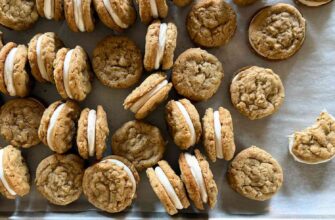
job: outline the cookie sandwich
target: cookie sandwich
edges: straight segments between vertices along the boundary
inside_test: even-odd
[[[91,32],[95,29],[94,28],[93,5],[92,0],[64,0],[64,12],[67,23],[70,29],[75,32]]]
[[[42,142],[46,145],[53,151],[60,154],[64,153],[69,150],[72,146],[76,129],[77,120],[79,116],[80,112],[79,106],[74,102],[69,100],[65,102],[59,101],[52,103],[44,112],[40,124],[38,132],[39,137]]]
[[[137,186],[140,180],[140,178],[133,164],[123,157],[113,155],[106,157],[101,161],[87,168],[85,171],[83,179],[83,191],[89,202],[97,208],[110,213],[116,213],[124,210],[131,205],[136,195]]]
[[[166,17],[167,17],[169,8],[167,3],[166,0],[137,0],[139,11],[139,13],[141,21],[145,24],[149,24],[152,20],[157,19],[162,19]]]
[[[152,74],[143,81],[140,86],[135,89],[128,95],[124,101],[123,105],[126,110],[131,110],[135,115],[135,119],[143,119],[151,112],[162,102],[167,99],[169,93],[172,87],[172,83],[168,82],[166,74],[161,72],[156,73]]]
[[[186,193],[183,182],[180,178],[169,165],[165,160],[161,160],[155,168],[149,168],[145,170],[152,188],[159,199],[165,208],[168,214],[172,215],[177,214],[180,209],[188,208],[190,204],[188,199]]]
[[[36,5],[37,11],[40,16],[50,20],[52,19],[58,21],[64,18],[63,9],[63,0],[36,0]]]
[[[87,159],[90,157],[94,157],[99,160],[101,159],[106,149],[106,140],[109,134],[109,130],[108,126],[107,115],[102,106],[98,105],[96,110],[92,109],[86,108],[81,112],[80,117],[78,122],[77,137],[76,141],[77,141],[78,152],[82,158]]]

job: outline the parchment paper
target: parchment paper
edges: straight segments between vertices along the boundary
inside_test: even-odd
[[[284,183],[280,192],[269,201],[265,202],[253,201],[242,197],[230,189],[225,178],[225,174],[228,163],[223,161],[209,164],[214,173],[219,190],[218,202],[214,210],[199,212],[192,208],[182,211],[186,215],[178,215],[184,217],[230,217],[237,214],[260,214],[264,217],[335,217],[335,173],[334,169],[335,161],[320,165],[305,165],[295,162],[289,154],[287,136],[296,130],[300,130],[312,124],[321,110],[325,107],[330,113],[335,114],[335,12],[335,6],[334,2],[319,8],[309,8],[285,0],[285,2],[296,5],[303,14],[307,21],[307,30],[305,43],[300,51],[287,61],[273,62],[267,61],[254,54],[250,48],[247,39],[247,30],[249,21],[255,12],[266,5],[277,3],[277,1],[260,1],[249,7],[238,7],[232,4],[238,15],[238,28],[234,37],[227,45],[220,48],[207,50],[219,58],[224,67],[225,76],[219,91],[208,101],[195,104],[202,118],[205,108],[224,106],[231,111],[234,123],[235,140],[238,152],[252,145],[261,147],[272,154],[282,166],[284,171]],[[49,216],[53,212],[78,213],[74,216],[126,217],[167,217],[162,206],[150,186],[144,172],[142,172],[137,197],[131,208],[120,214],[114,215],[101,212],[96,213],[94,207],[87,202],[84,196],[78,201],[65,207],[50,205],[36,190],[33,182],[37,165],[44,158],[52,153],[46,146],[40,145],[22,151],[28,162],[31,174],[32,189],[29,195],[13,201],[0,197],[0,211],[4,215],[20,214],[27,217],[32,215]],[[237,112],[230,103],[229,86],[235,70],[248,65],[257,65],[271,68],[281,76],[286,90],[286,98],[284,103],[277,114],[261,120],[251,121]],[[1,27],[6,42],[11,41],[26,44],[36,33],[50,31],[56,32],[64,42],[66,46],[72,48],[76,45],[80,45],[84,47],[90,56],[97,42],[107,35],[115,33],[98,21],[94,33],[74,33],[69,30],[65,21],[57,22],[40,19],[32,29],[22,32],[17,32]],[[107,111],[111,134],[125,122],[133,119],[133,114],[128,111],[123,110],[122,103],[125,98],[133,88],[118,90],[105,87],[95,78],[93,85],[93,91],[81,106],[95,108],[97,104],[102,104]],[[185,19],[190,7],[178,9],[169,0],[170,12],[167,21],[174,21],[178,27],[178,39],[175,57],[190,47],[194,47],[187,34],[185,26]],[[145,120],[160,128],[168,142],[164,158],[179,172],[177,162],[180,151],[174,144],[167,131],[163,115],[165,102]],[[36,83],[31,96],[39,98],[47,105],[59,99],[55,86],[48,84],[44,85]],[[140,23],[139,17],[136,24],[123,34],[136,41],[144,53],[146,26]],[[172,91],[169,98],[177,98],[176,92]],[[1,139],[1,146],[6,146],[5,140]],[[197,147],[203,150],[202,146],[198,143]],[[149,75],[144,73],[143,79]],[[4,101],[9,98],[2,96]],[[111,153],[109,147],[107,154]],[[107,145],[110,146],[110,138]]]

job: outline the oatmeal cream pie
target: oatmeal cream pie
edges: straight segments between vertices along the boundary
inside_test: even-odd
[[[91,91],[92,87],[91,82],[93,78],[90,66],[88,57],[86,53],[82,47],[77,46],[73,49],[65,48],[58,50],[54,63],[54,79],[58,92],[64,100],[69,98],[78,101],[83,101]]]
[[[177,101],[173,100],[169,101],[166,106],[166,121],[168,125],[170,133],[173,138],[174,142],[180,149],[185,150],[196,144],[200,139],[202,130],[201,126],[199,113],[195,107],[188,99],[182,99]]]
[[[91,32],[95,29],[94,28],[93,5],[92,0],[64,0],[64,11],[66,20],[69,27],[72,31],[77,32]]]
[[[62,42],[55,33],[51,32],[47,32],[42,34],[41,33],[37,34],[30,40],[28,48],[28,58],[30,65],[32,74],[36,80],[42,83],[45,82],[54,82],[54,78],[53,73],[54,70],[53,65],[54,59],[55,61],[57,51],[63,46]]]
[[[82,182],[84,171],[84,162],[81,158],[76,155],[72,154],[64,155],[58,154],[54,154],[42,160],[39,164],[36,171],[36,175],[35,182],[37,190],[51,203],[57,205],[67,205],[77,200],[80,196],[82,192]]]
[[[14,199],[18,197],[22,197],[28,194],[30,190],[30,177],[29,170],[25,161],[21,154],[21,151],[10,145],[0,149],[0,193],[8,199]]]
[[[111,88],[127,88],[132,86],[137,83],[140,79],[143,71],[142,56],[141,52],[137,45],[132,40],[127,37],[121,36],[113,36],[111,35],[106,37],[97,44],[93,52],[93,69],[97,77],[103,85],[105,85]]]
[[[235,108],[242,114],[246,116],[251,120],[260,119],[270,115],[276,112],[284,101],[285,93],[281,78],[270,69],[260,67],[256,66],[250,66],[240,69],[237,74],[233,79],[230,88],[231,100]]]
[[[151,112],[162,102],[167,99],[169,93],[172,87],[172,83],[168,82],[166,74],[161,72],[156,73],[152,74],[148,77],[135,89],[128,95],[123,104],[124,108],[127,110],[131,110],[135,115],[135,119],[143,119]]]
[[[152,20],[157,19],[162,19],[167,17],[169,8],[167,3],[166,0],[136,0],[137,4],[138,2],[139,13],[141,21],[145,24],[149,24]]]
[[[261,201],[268,200],[278,192],[282,185],[283,181],[283,172],[281,167],[277,161],[267,152],[257,147],[253,146],[242,151],[234,158],[229,167],[227,173],[227,178],[231,188],[243,196],[250,199]]]
[[[0,53],[0,92],[6,95],[13,96],[24,97],[29,95],[30,89],[30,79],[29,75],[27,71],[27,49],[25,45],[17,45],[16,43],[10,42],[1,48]]]
[[[131,205],[136,196],[137,186],[140,180],[140,178],[133,164],[123,157],[113,155],[106,157],[101,161],[87,168],[85,171],[83,179],[83,191],[89,202],[97,208],[110,213],[116,213],[124,210]]]
[[[188,208],[190,204],[188,199],[186,193],[183,182],[180,178],[169,165],[165,160],[161,160],[155,168],[148,168],[146,171],[150,183],[155,193],[165,208],[167,212],[171,215],[177,214],[179,210]]]
[[[200,210],[204,210],[204,204],[208,204],[212,210],[215,206],[217,201],[218,191],[212,172],[206,159],[200,152],[198,149],[194,149],[195,156],[188,153],[181,153],[179,159],[179,165],[181,173],[181,178],[185,185],[189,197],[193,202],[196,208]]]
[[[289,151],[290,153],[296,161],[306,164],[318,164],[327,162],[331,160],[335,157],[335,118],[325,110],[323,110],[316,120],[316,122],[311,126],[301,131],[293,132],[295,133],[289,136]]]
[[[36,0],[36,3],[37,11],[40,16],[50,20],[52,19],[58,21],[62,19],[63,19],[64,15],[63,8],[63,0]]]
[[[156,164],[160,160],[162,159],[165,149],[166,144],[159,129],[153,125],[140,121],[133,120],[125,123],[113,134],[112,139],[112,153],[124,157],[134,164],[134,165],[138,171],[141,171]]]
[[[172,76],[172,82],[175,88],[179,94],[193,101],[203,101],[207,100],[213,96],[218,90],[222,80],[224,76],[223,68],[221,62],[213,55],[199,48],[192,48],[185,51],[181,54],[179,56],[175,62],[173,69]]]
[[[257,12],[250,23],[249,30],[249,41],[253,49],[261,56],[271,60],[281,60],[286,59],[294,55],[301,47],[304,41],[305,37],[306,22],[301,13],[294,6],[283,3],[279,3],[274,5],[266,7]]]
[[[231,160],[233,157],[236,149],[234,139],[233,124],[231,115],[229,111],[223,107],[219,107],[215,112],[212,108],[208,108],[205,113],[202,120],[203,124],[203,144],[208,156],[212,162],[216,162],[216,158],[228,160]]]
[[[12,145],[16,147],[28,148],[40,143],[40,140],[38,136],[38,130],[43,113],[45,109],[44,105],[37,100],[32,98],[21,98],[19,99],[13,99],[7,102],[1,107],[0,112],[0,133],[4,139]]]
[[[324,5],[331,2],[333,0],[298,0],[296,1],[306,6],[312,7],[316,7]]]
[[[132,0],[93,0],[94,5],[97,13],[101,21],[108,27],[116,31],[120,32],[128,28],[133,24],[135,23],[136,19],[136,12],[134,8]]]
[[[65,102],[57,101],[51,104],[44,112],[41,120],[40,125],[38,132],[39,137],[42,142],[46,145],[53,151],[60,154],[65,152],[69,150],[72,146],[73,140],[76,129],[76,125],[80,112],[79,106],[74,102],[69,100]]]
[[[158,70],[161,66],[163,70],[167,70],[171,68],[173,64],[174,52],[176,47],[177,33],[177,27],[172,23],[162,23],[158,20],[149,25],[146,36],[146,40],[144,61],[144,66],[147,71]]]
[[[106,149],[106,139],[109,134],[109,130],[108,126],[107,115],[102,106],[98,105],[96,110],[92,109],[86,108],[82,111],[78,123],[77,137],[76,141],[77,141],[78,152],[82,158],[87,159],[90,157],[94,157],[99,160],[101,159]]]

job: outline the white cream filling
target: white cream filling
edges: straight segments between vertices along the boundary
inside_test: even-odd
[[[157,7],[156,0],[150,0],[150,4],[151,12],[153,18],[158,18],[159,14],[158,16],[158,9]]]
[[[163,58],[164,54],[165,46],[166,42],[167,28],[167,24],[165,23],[161,23],[160,25],[159,38],[158,49],[155,62],[155,69],[158,69]]]
[[[7,90],[9,94],[9,95],[14,96],[16,95],[16,91],[14,85],[13,75],[15,56],[16,56],[17,48],[12,48],[14,49],[11,49],[5,60],[4,75],[4,79]]]
[[[136,101],[130,108],[131,111],[135,113],[153,96],[157,93],[165,86],[169,83],[168,82],[167,80],[164,80],[156,86],[146,94]]]
[[[115,23],[122,28],[125,29],[129,26],[128,25],[121,21],[121,20],[111,5],[110,0],[103,0],[104,5]]]
[[[155,169],[155,173],[159,181],[163,186],[170,199],[171,199],[174,205],[177,209],[183,209],[183,206],[179,198],[169,180],[162,169],[158,166]]]
[[[90,110],[88,114],[87,134],[88,148],[89,156],[92,157],[94,156],[95,152],[95,144],[96,120],[96,111],[94,110]]]
[[[200,192],[202,200],[205,203],[207,203],[208,197],[206,189],[204,180],[203,178],[201,169],[199,164],[198,161],[195,156],[188,154],[190,153],[185,153],[185,158],[188,165],[195,180],[200,189]]]
[[[214,111],[214,128],[215,140],[216,152],[217,158],[218,158],[222,159],[223,157],[222,141],[221,134],[221,129],[220,116],[219,111]]]
[[[74,14],[75,21],[76,25],[81,32],[83,32],[85,31],[85,27],[83,19],[82,8],[82,0],[73,0]]]
[[[44,14],[47,19],[52,19],[54,16],[54,0],[44,0]]]
[[[71,58],[74,50],[72,49],[68,51],[65,57],[63,68],[63,81],[66,94],[72,99],[73,97],[71,91],[69,87],[69,70]]]
[[[65,103],[64,103],[60,105],[55,109],[55,110],[52,115],[50,119],[47,131],[47,143],[50,148],[50,149],[54,151],[53,142],[53,132],[55,125],[56,122],[59,116],[59,115],[64,107],[65,107]]]
[[[183,105],[178,101],[176,101],[176,104],[179,109],[181,112],[188,126],[190,131],[191,137],[190,141],[189,146],[193,146],[195,144],[196,140],[195,129],[193,125],[192,121],[187,111]]]
[[[39,70],[41,74],[42,78],[48,81],[50,81],[49,77],[46,71],[46,70],[42,57],[42,51],[41,53],[42,47],[42,42],[44,35],[40,35],[42,36],[39,36],[36,45],[36,50],[37,62]]]
[[[3,185],[9,193],[13,196],[17,195],[16,194],[16,192],[11,188],[6,179],[4,172],[3,161],[4,149],[1,149],[0,152],[0,181],[1,181]]]

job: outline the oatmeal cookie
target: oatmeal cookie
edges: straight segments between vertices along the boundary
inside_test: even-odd
[[[36,5],[37,11],[40,16],[50,20],[51,19],[58,21],[63,19],[64,15],[63,8],[63,0],[36,0]]]
[[[70,29],[75,32],[91,32],[95,29],[94,28],[93,5],[92,0],[64,0],[64,12],[67,23]]]
[[[301,47],[305,38],[306,23],[300,12],[292,5],[281,3],[280,3],[266,7],[258,12],[253,18],[250,24],[248,34],[249,32],[249,41],[253,49],[261,56],[271,60],[281,60],[289,58],[297,52]]]
[[[138,2],[139,13],[141,21],[145,24],[149,24],[152,20],[157,19],[162,19],[167,17],[169,8],[167,3],[166,0],[136,0],[137,4]]]
[[[316,7],[324,5],[331,2],[333,0],[298,0],[296,1],[306,6],[312,7]]]

